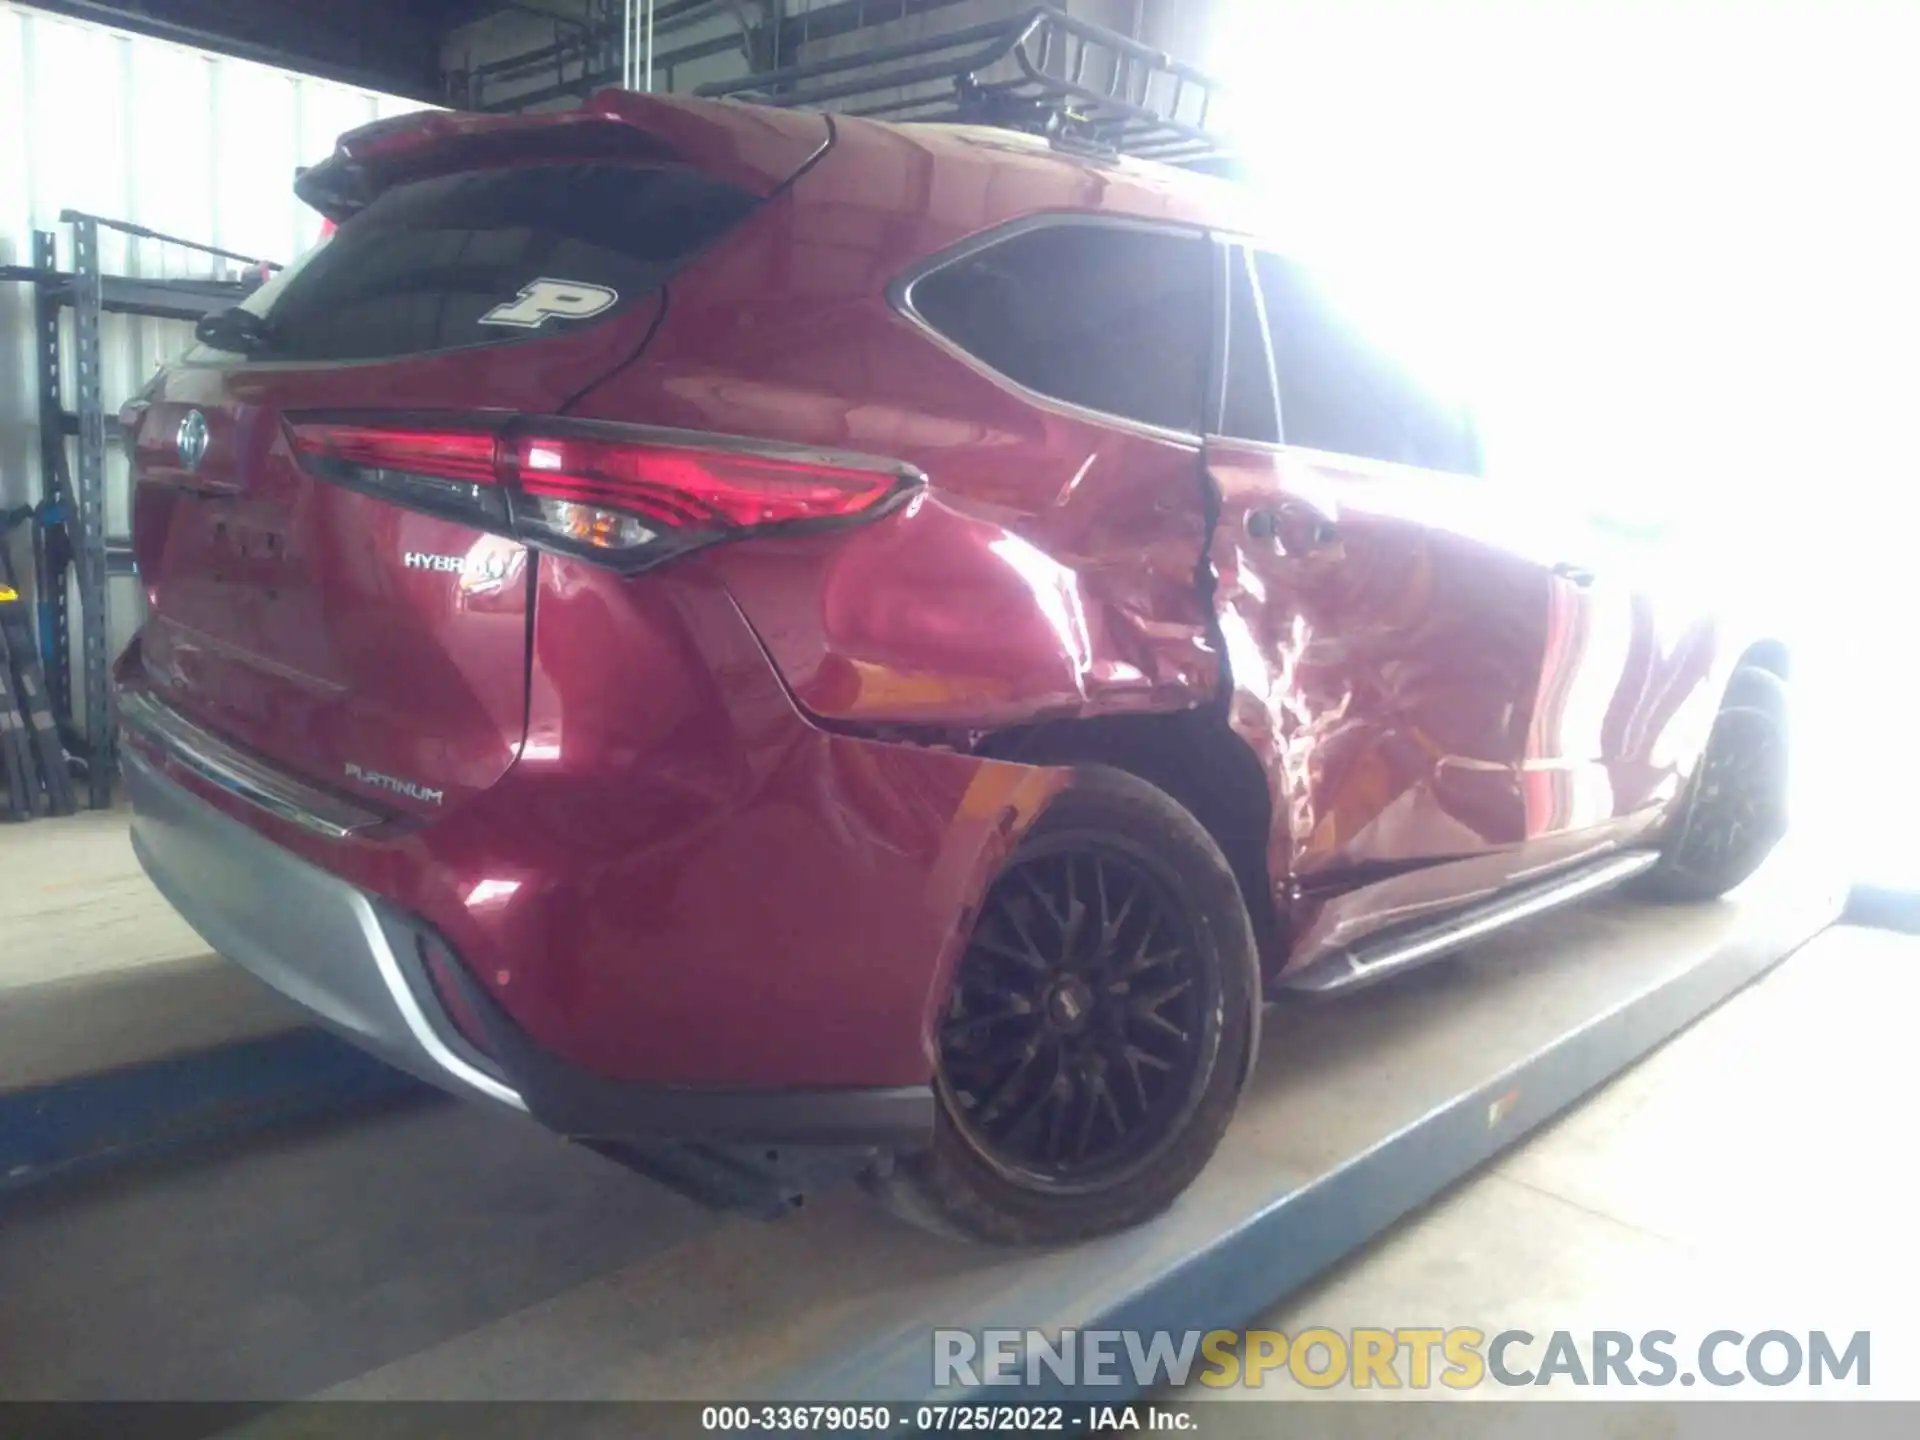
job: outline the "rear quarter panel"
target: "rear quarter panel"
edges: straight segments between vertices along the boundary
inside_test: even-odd
[[[1217,690],[1219,667],[1196,577],[1208,526],[1197,440],[1088,416],[1030,395],[950,352],[890,303],[889,285],[920,262],[971,235],[1040,211],[1097,211],[1198,220],[1192,199],[1138,167],[1075,167],[1019,139],[997,146],[840,120],[836,147],[749,225],[673,282],[668,316],[641,358],[584,396],[570,413],[790,441],[904,459],[931,477],[927,495],[878,523],[836,535],[727,545],[710,556],[804,709],[831,720],[994,726],[1042,716],[1182,708]]]

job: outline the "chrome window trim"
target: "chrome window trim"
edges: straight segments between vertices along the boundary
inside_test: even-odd
[[[385,817],[300,782],[262,763],[150,696],[122,691],[117,698],[120,720],[129,731],[149,740],[166,756],[213,785],[296,826],[331,839],[343,839],[383,823]]]
[[[1286,407],[1278,370],[1278,353],[1274,347],[1264,285],[1259,274],[1258,262],[1260,255],[1270,255],[1283,262],[1314,270],[1310,263],[1284,246],[1276,245],[1238,231],[1220,230],[1213,232],[1216,241],[1237,251],[1245,268],[1267,332],[1266,349],[1273,379],[1276,409],[1281,438],[1278,442],[1263,442],[1219,433],[1217,438],[1274,452],[1284,451],[1324,455],[1348,464],[1357,463],[1367,466],[1387,466],[1424,475],[1480,481],[1485,479],[1484,439],[1480,432],[1478,412],[1471,398],[1461,401],[1462,417],[1473,449],[1474,467],[1466,470],[1448,469],[1333,451],[1289,441],[1286,435]]]
[[[978,373],[1031,402],[1070,417],[1116,426],[1149,437],[1198,447],[1204,442],[1201,431],[1165,427],[1047,395],[1004,374],[941,332],[922,315],[913,302],[913,289],[928,277],[1009,240],[1044,228],[1087,227],[1173,236],[1207,245],[1213,233],[1205,226],[1099,214],[1071,212],[1047,212],[1009,221],[970,237],[917,264],[888,285],[887,297],[892,308],[934,343]],[[1207,317],[1209,354],[1218,330],[1213,314]],[[1214,261],[1210,255],[1202,262],[1211,270]]]

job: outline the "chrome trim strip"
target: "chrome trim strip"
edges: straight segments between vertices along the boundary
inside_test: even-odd
[[[391,948],[385,932],[366,897],[353,888],[349,902],[372,957],[400,1015],[422,1050],[440,1067],[462,1083],[503,1104],[524,1112],[527,1108],[519,1093],[468,1063],[451,1050],[432,1027],[408,983]]]
[[[118,696],[119,715],[125,728],[153,742],[162,753],[202,779],[296,826],[332,839],[342,839],[382,823],[384,817],[299,782],[263,764],[152,697],[123,691]]]
[[[1421,934],[1368,958],[1364,942],[1302,972],[1297,983],[1282,982],[1291,988],[1310,993],[1328,993],[1375,981],[1504,928],[1618,884],[1658,862],[1657,852],[1638,851],[1621,855],[1559,883],[1524,892],[1503,903],[1496,901],[1478,915],[1452,923],[1443,919]],[[1325,965],[1329,971],[1342,959],[1347,968],[1323,979],[1313,975]]]

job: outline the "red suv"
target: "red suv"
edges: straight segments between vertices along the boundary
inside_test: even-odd
[[[1267,247],[1232,183],[1016,134],[610,91],[562,116],[417,116],[352,132],[298,187],[339,229],[240,308],[203,321],[200,344],[129,407],[137,474],[135,545],[151,613],[117,672],[135,843],[156,884],[215,947],[394,1064],[603,1147],[660,1140],[865,1148],[875,1184],[925,1221],[1000,1241],[1049,1241],[1131,1225],[1170,1204],[1215,1149],[1254,1058],[1263,997],[1362,985],[1506,922],[1630,877],[1671,896],[1716,895],[1754,870],[1784,825],[1784,650],[1682,614],[1480,477],[1473,429],[1349,323],[1295,259]]]

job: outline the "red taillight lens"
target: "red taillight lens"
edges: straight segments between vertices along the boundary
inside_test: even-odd
[[[630,512],[669,528],[731,528],[845,517],[862,513],[886,497],[900,481],[898,472],[716,449],[621,443],[602,439],[533,434],[511,440],[509,448],[518,488],[527,494]]]
[[[847,521],[878,512],[922,478],[911,467],[861,456],[826,454],[674,431],[535,420],[504,421],[490,427],[435,423],[409,424],[311,419],[290,421],[292,447],[315,473],[391,500],[632,569],[722,539],[776,527]]]
[[[496,437],[492,432],[380,427],[348,424],[315,424],[290,427],[294,445],[300,453],[339,464],[483,484],[497,483]]]

